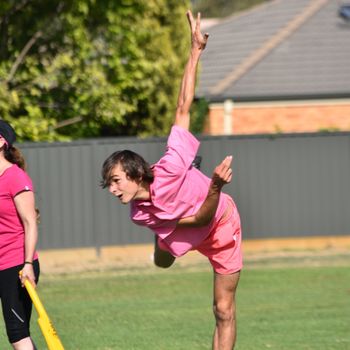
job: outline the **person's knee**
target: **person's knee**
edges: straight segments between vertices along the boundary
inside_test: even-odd
[[[7,330],[7,334],[9,343],[14,344],[24,340],[23,339],[29,338],[30,336],[28,328],[22,327],[19,327],[15,328],[8,328]]]
[[[176,258],[169,253],[165,252],[160,253],[162,254],[154,254],[154,263],[157,267],[166,268],[170,267],[174,262]]]
[[[213,310],[215,317],[216,321],[222,323],[228,322],[232,322],[235,318],[235,312],[234,305],[230,303],[218,303],[213,306]]]
[[[157,267],[166,268],[170,267],[174,262],[176,258],[173,255],[159,247],[158,240],[157,236],[155,236],[155,240],[154,251],[153,259],[154,263]]]

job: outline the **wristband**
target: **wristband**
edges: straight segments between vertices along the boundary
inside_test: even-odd
[[[33,265],[33,262],[27,261],[26,262],[25,260],[24,265],[27,264]]]

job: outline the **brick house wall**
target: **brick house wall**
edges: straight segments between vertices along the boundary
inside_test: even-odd
[[[326,130],[333,131],[350,131],[350,99],[345,100],[311,101],[290,102],[292,101],[280,102],[230,103],[228,108],[224,109],[224,103],[219,103],[210,105],[209,112],[204,129],[204,133],[210,135],[235,134],[288,133],[311,132],[317,132]]]

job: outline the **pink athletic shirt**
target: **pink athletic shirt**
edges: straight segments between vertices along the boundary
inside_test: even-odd
[[[33,191],[33,186],[30,177],[21,169],[17,165],[13,165],[6,169],[0,176],[0,270],[2,270],[19,265],[24,263],[24,228],[16,208],[14,201],[14,197],[21,192],[26,191]],[[34,258],[38,257],[36,252]]]
[[[187,130],[178,126],[173,126],[170,133],[165,154],[153,167],[154,175],[154,180],[150,187],[151,200],[135,200],[130,203],[131,218],[134,223],[150,228],[159,238],[161,248],[168,250],[173,256],[180,256],[193,249],[206,239],[215,223],[220,219],[226,208],[228,195],[221,193],[216,215],[209,226],[194,228],[176,227],[177,221],[181,218],[193,215],[197,212],[207,196],[211,179],[206,176],[192,165],[200,144],[198,140]]]

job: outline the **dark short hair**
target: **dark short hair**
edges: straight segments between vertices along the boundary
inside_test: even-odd
[[[100,185],[104,188],[109,187],[111,180],[111,173],[113,169],[116,165],[120,164],[123,170],[126,174],[129,179],[135,181],[143,181],[147,183],[152,183],[154,179],[153,171],[148,163],[141,156],[134,152],[129,150],[123,150],[121,151],[117,151],[113,153],[104,161],[101,172],[102,178]]]

